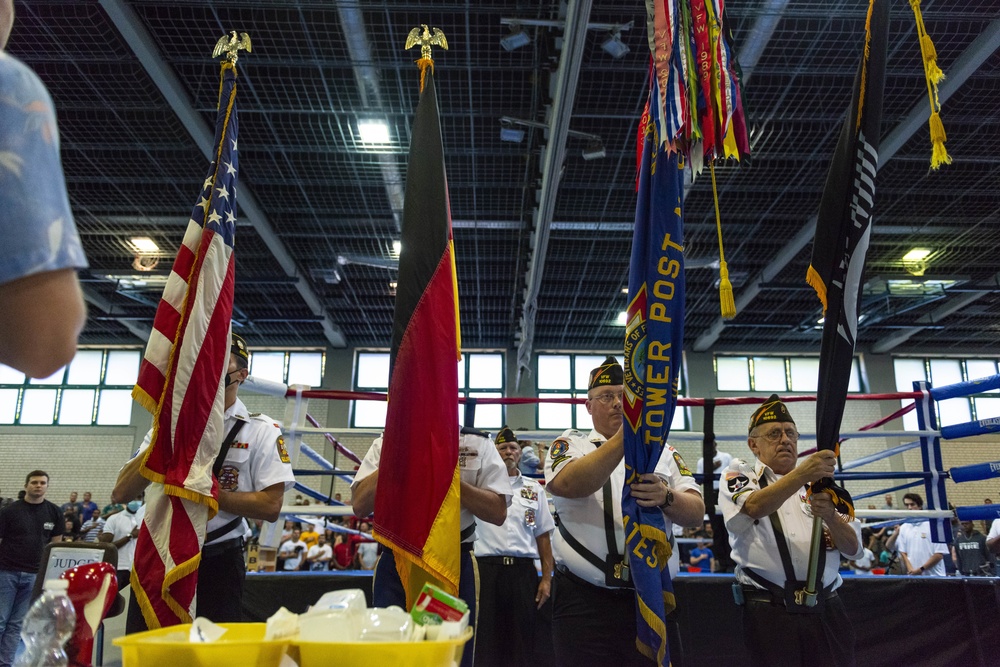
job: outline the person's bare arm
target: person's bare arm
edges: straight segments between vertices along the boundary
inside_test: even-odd
[[[915,568],[911,567],[908,572],[908,574],[915,575],[919,575],[930,570],[940,562],[943,558],[943,554],[939,553],[933,553],[925,563]]]
[[[75,269],[60,269],[26,276],[0,285],[0,346],[0,362],[35,378],[47,377],[70,362],[75,355],[78,336],[86,320],[86,309]]]
[[[149,485],[151,481],[141,475],[140,470],[145,455],[140,454],[127,463],[120,472],[111,494],[112,502],[123,504],[138,498]]]
[[[545,533],[535,538],[541,564],[542,573],[536,593],[535,600],[537,608],[541,608],[550,595],[551,591],[551,580],[554,568],[554,560],[551,545],[551,533]]]
[[[833,476],[836,460],[835,452],[828,450],[822,450],[807,457],[795,468],[776,482],[749,494],[741,510],[755,520],[768,516],[779,508],[788,498],[797,493],[806,483]]]
[[[567,463],[552,480],[547,483],[546,489],[554,495],[569,498],[580,498],[587,497],[603,487],[624,456],[623,437],[621,429],[595,451]]]
[[[374,509],[375,497],[377,489],[379,471],[375,470],[372,474],[358,482],[353,488],[351,501],[354,514],[359,517],[366,517],[372,514]]]
[[[259,519],[274,522],[279,518],[284,492],[284,482],[279,482],[259,491],[252,491],[246,492],[236,491],[232,492],[220,491],[218,501],[219,509],[249,519]]]
[[[901,525],[895,527],[896,528],[892,534],[888,539],[885,546],[887,551],[891,551],[895,550],[895,548],[899,534],[900,534]]]
[[[990,551],[995,554],[1000,554],[1000,536],[998,536],[987,540],[987,546]]]
[[[130,533],[117,540],[113,540],[113,533],[107,532],[101,533],[98,537],[98,541],[105,543],[111,543],[119,550],[138,535],[138,527],[132,531],[131,535]]]
[[[472,512],[475,517],[498,526],[503,525],[507,517],[507,506],[504,496],[493,491],[482,489],[465,482],[460,482],[460,498],[462,506]]]

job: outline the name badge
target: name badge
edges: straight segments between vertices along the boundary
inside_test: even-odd
[[[459,452],[459,469],[463,471],[478,471],[481,467],[481,458],[479,452],[475,448],[467,447],[460,447]]]

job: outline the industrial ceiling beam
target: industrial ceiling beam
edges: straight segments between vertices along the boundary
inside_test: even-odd
[[[164,61],[153,39],[133,9],[123,0],[99,0],[101,4],[146,71],[203,154],[210,161],[213,157],[214,134],[192,105],[186,89],[173,71]],[[243,217],[247,219],[288,277],[300,277],[300,272],[294,260],[247,185],[240,183],[239,206]],[[344,348],[348,344],[339,326],[331,320],[319,298],[306,280],[297,280],[294,286],[310,310],[318,316],[327,341],[333,348]]]
[[[948,76],[939,87],[939,99],[942,104],[969,79],[976,70],[1000,47],[1000,18],[991,23],[947,69]],[[747,287],[736,297],[737,311],[745,309],[761,291],[759,286],[760,282],[767,282],[785,268],[812,239],[817,217],[813,214],[790,243],[785,245],[761,273],[749,282]],[[880,143],[879,160],[880,167],[890,160],[909,139],[926,123],[930,113],[928,100],[922,97],[905,119],[886,135]],[[700,352],[708,351],[718,339],[727,323],[720,317],[695,341],[694,350]]]
[[[541,168],[542,175],[541,184],[536,193],[535,227],[527,272],[525,295],[520,324],[517,362],[518,366],[517,381],[518,386],[523,373],[530,369],[533,349],[536,315],[551,225],[566,152],[566,145],[587,35],[587,26],[593,0],[577,0],[568,3],[562,45],[562,54],[553,85],[552,104],[548,111],[548,135]]]
[[[99,294],[91,287],[84,282],[81,287],[85,301],[95,307],[102,312],[111,317],[115,317],[114,309],[109,300]],[[123,317],[114,319],[127,329],[141,341],[148,341],[151,331],[151,327],[141,325],[132,320]]]

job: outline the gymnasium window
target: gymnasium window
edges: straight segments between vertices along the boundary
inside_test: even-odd
[[[495,398],[503,397],[505,393],[505,355],[500,352],[464,352],[457,366],[459,397]],[[356,356],[353,387],[355,391],[387,392],[389,375],[389,353],[384,351],[358,351]],[[387,404],[381,401],[352,401],[351,416],[351,426],[359,428],[384,428]],[[474,426],[481,429],[494,430],[501,428],[505,421],[505,405],[477,405]],[[458,423],[464,425],[465,404],[459,404],[457,410]]]
[[[539,398],[587,398],[590,371],[601,365],[609,353],[589,354],[538,354],[536,361],[536,391]],[[539,403],[536,410],[537,428],[559,430],[573,428],[583,431],[590,431],[594,426],[584,403],[579,405],[550,403]],[[689,412],[687,408],[677,406],[671,425],[671,431],[687,430],[689,426]],[[685,395],[686,385],[682,364],[679,383],[679,395]],[[622,363],[621,353],[611,353]]]
[[[313,387],[321,387],[324,370],[325,356],[323,351],[305,350],[297,351],[279,350],[261,350],[251,352],[249,372],[251,376],[289,385],[298,384]]]
[[[733,356],[715,356],[715,365],[718,391],[767,392],[781,393],[792,392],[816,393],[818,384],[819,357]],[[848,391],[857,393],[862,391],[860,359],[854,357]]]
[[[30,379],[12,368],[0,364],[0,423],[23,425],[129,425],[131,420],[132,403],[131,392],[136,380],[142,351],[135,349],[79,349],[71,363],[47,378]]]
[[[894,359],[895,378],[897,391],[912,391],[912,382],[917,381],[928,381],[936,387],[993,376],[998,374],[998,359],[926,358],[913,358],[899,357]],[[972,397],[962,397],[936,402],[939,427],[1000,416],[1000,390],[995,389]],[[903,417],[904,429],[917,430],[918,424],[915,412],[911,412]]]

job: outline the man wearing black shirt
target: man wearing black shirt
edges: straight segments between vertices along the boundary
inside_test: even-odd
[[[8,666],[13,663],[20,636],[22,622],[28,610],[35,579],[39,569],[43,551],[46,543],[59,541],[64,531],[64,520],[58,506],[44,499],[48,484],[48,473],[36,469],[26,476],[24,499],[11,504],[0,513],[0,665]]]
[[[993,555],[987,547],[987,537],[974,528],[973,521],[961,521],[962,533],[956,537],[952,550],[953,558],[959,571],[965,576],[992,576],[994,559]]]

